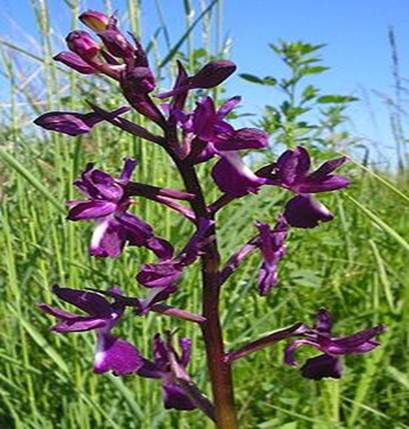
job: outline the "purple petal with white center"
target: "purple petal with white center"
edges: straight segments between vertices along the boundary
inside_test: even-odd
[[[304,365],[300,368],[303,377],[310,379],[316,380],[320,380],[325,377],[335,378],[336,379],[341,378],[343,371],[342,365],[340,360],[336,357],[331,356],[327,354],[324,354],[308,359]]]
[[[175,383],[169,382],[163,382],[162,386],[164,405],[166,409],[187,410],[193,410],[197,408],[185,392],[182,387],[181,387]]]
[[[231,195],[239,197],[251,193],[257,193],[259,189],[269,179],[263,178],[258,176],[247,167],[236,152],[230,152],[228,154],[223,152],[223,156],[215,165],[212,170],[212,176],[221,191]]]
[[[327,222],[332,220],[333,216],[325,206],[309,195],[298,195],[287,202],[284,213],[284,217],[290,226],[302,228],[313,228],[317,226],[322,222]]]
[[[120,255],[125,244],[126,236],[125,230],[117,220],[112,218],[105,218],[105,219],[98,221],[93,233],[89,250],[90,255],[98,257],[109,257],[114,258]]]
[[[68,201],[67,204],[70,209],[68,214],[67,219],[74,221],[92,219],[99,219],[111,214],[115,211],[117,206],[114,202],[98,200],[92,200],[88,201]]]
[[[143,366],[143,361],[139,352],[133,345],[126,341],[103,333],[98,333],[98,339],[97,348],[94,360],[94,373],[104,373],[110,371],[112,371],[114,375],[124,375],[137,372]]]

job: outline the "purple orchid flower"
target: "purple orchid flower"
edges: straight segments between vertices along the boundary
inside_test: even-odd
[[[277,270],[279,260],[285,255],[286,249],[285,241],[287,237],[288,227],[284,216],[280,215],[274,228],[272,229],[266,224],[256,222],[256,226],[260,232],[259,239],[259,245],[263,258],[263,262],[260,268],[259,275],[259,291],[261,296],[266,296],[272,288],[276,286],[278,281],[278,274]]]
[[[168,332],[166,342],[161,338],[159,334],[155,335],[153,341],[153,361],[143,359],[143,364],[138,371],[138,375],[148,378],[160,379],[165,409],[190,410],[194,410],[196,406],[178,383],[178,379],[182,378],[186,381],[191,380],[187,374],[186,369],[190,361],[191,345],[191,340],[187,338],[180,338],[179,342],[181,353],[177,353],[172,345],[172,336]]]
[[[302,147],[298,146],[295,150],[286,150],[279,158],[274,166],[275,170],[270,177],[271,184],[285,188],[299,194],[304,194],[317,193],[338,190],[346,187],[351,183],[348,179],[342,176],[332,174],[334,170],[341,166],[348,159],[345,156],[340,158],[328,161],[323,164],[313,172],[309,172],[311,164],[309,153]]]
[[[175,284],[181,277],[185,268],[193,263],[197,258],[206,242],[206,235],[214,221],[206,219],[201,219],[196,232],[178,255],[170,258],[161,260],[159,263],[151,264],[144,264],[140,272],[137,274],[136,279],[144,286],[151,289],[149,296],[145,300],[141,300],[144,313],[155,303],[165,299],[177,289]]]
[[[267,147],[268,143],[268,137],[266,133],[260,130],[252,128],[243,128],[236,131],[229,123],[225,121],[225,117],[235,108],[240,101],[242,97],[234,97],[228,100],[217,110],[211,97],[206,97],[199,101],[193,113],[187,115],[181,112],[178,113],[178,118],[186,137],[192,140],[194,139],[207,143],[210,148],[209,155],[222,152],[236,151],[248,149],[258,149]],[[200,159],[200,161],[210,159]]]
[[[268,135],[263,131],[253,128],[244,128],[236,130],[224,119],[235,107],[240,101],[240,97],[234,97],[228,100],[217,110],[211,97],[207,97],[197,103],[197,107],[192,114],[186,115],[180,112],[176,114],[184,132],[184,140],[188,153],[194,154],[193,161],[197,163],[206,161],[217,154],[221,158],[215,165],[212,171],[212,176],[219,188],[225,193],[236,196],[242,196],[248,193],[256,193],[260,186],[267,183],[267,179],[256,175],[243,161],[238,153],[242,150],[264,148],[268,146]]]
[[[67,203],[70,208],[68,216],[69,220],[75,221],[93,219],[97,222],[91,241],[90,254],[94,256],[115,258],[121,253],[125,243],[134,246],[143,246],[151,250],[161,259],[171,257],[173,250],[168,242],[155,236],[151,227],[138,217],[127,212],[131,202],[125,192],[125,188],[137,163],[131,159],[126,159],[122,173],[119,179],[115,179],[103,171],[94,169],[92,164],[88,165],[78,180],[74,183],[81,193],[90,198],[86,201],[71,201]]]
[[[57,318],[59,322],[51,328],[57,333],[82,332],[96,330],[97,334],[97,345],[94,360],[93,368],[95,373],[103,373],[111,371],[116,375],[124,375],[134,373],[140,369],[143,365],[143,359],[138,351],[133,345],[126,341],[111,335],[110,333],[113,328],[119,321],[125,309],[125,302],[122,301],[119,291],[115,294],[115,299],[112,304],[107,300],[99,295],[91,292],[59,287],[58,285],[54,285],[52,289],[55,294],[62,300],[71,304],[87,313],[87,315],[80,315],[63,310],[44,304],[39,304],[39,308],[44,312]]]
[[[72,136],[76,136],[90,132],[93,127],[99,123],[107,119],[102,117],[98,113],[94,112],[83,114],[75,112],[64,112],[54,111],[42,115],[33,121],[35,124],[45,129],[58,132]],[[114,119],[118,116],[129,111],[129,107],[125,106],[108,113],[109,119]]]
[[[324,354],[322,354],[307,360],[305,364],[301,367],[301,372],[304,377],[316,380],[319,380],[325,377],[340,378],[343,371],[341,362],[339,356],[347,354],[361,354],[369,352],[380,344],[373,338],[386,330],[385,327],[381,325],[361,331],[351,336],[337,337],[331,336],[332,324],[331,316],[327,310],[321,309],[317,314],[315,324],[313,328],[307,330],[300,335],[304,338],[293,341],[285,350],[285,355],[284,360],[288,365],[297,366],[294,355],[296,349],[302,346],[307,345],[311,346]]]
[[[351,182],[345,177],[333,174],[333,172],[347,160],[347,156],[325,162],[317,169],[310,173],[311,160],[308,151],[302,147],[299,146],[293,150],[287,150],[280,156],[276,163],[272,164],[263,172],[260,175],[269,179],[268,184],[282,187],[298,194],[298,195],[287,202],[284,215],[289,225],[302,228],[312,228],[316,226],[321,222],[326,222],[332,220],[333,216],[326,207],[317,201],[308,194],[338,190],[347,187]]]

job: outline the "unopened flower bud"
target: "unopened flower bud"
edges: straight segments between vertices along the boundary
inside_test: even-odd
[[[230,76],[236,69],[236,65],[230,61],[226,60],[216,60],[207,64],[196,74],[188,78],[186,84],[177,86],[172,90],[159,94],[158,98],[164,99],[169,97],[187,93],[187,91],[194,89],[208,89],[213,88],[220,84]]]
[[[146,94],[152,91],[155,87],[155,80],[153,75],[151,71],[148,67],[134,67],[125,72],[123,78],[126,80],[125,87],[130,89],[133,93],[140,95],[141,94]]]
[[[215,87],[221,83],[225,80],[236,70],[236,66],[233,62],[226,60],[217,60],[211,62],[207,64],[197,73],[189,79],[190,81],[190,88],[201,88],[206,89]]]
[[[62,52],[53,57],[54,61],[58,61],[79,72],[83,74],[93,74],[97,72],[97,70],[86,62],[80,57],[76,54],[72,52]]]
[[[42,115],[34,121],[35,124],[45,129],[58,132],[72,136],[76,136],[88,133],[94,125],[104,120],[94,113],[84,114],[74,112],[49,112]]]
[[[86,60],[94,58],[98,54],[100,50],[99,46],[92,38],[88,32],[82,31],[74,31],[69,33],[66,39],[67,44],[70,50],[78,54],[81,58]]]
[[[89,28],[98,33],[106,30],[109,22],[109,17],[103,13],[97,11],[89,10],[80,15],[79,18],[80,21]]]
[[[111,29],[100,32],[99,35],[102,40],[105,46],[109,53],[115,57],[125,59],[130,58],[134,55],[135,51],[134,47],[133,47],[121,32],[115,29]]]

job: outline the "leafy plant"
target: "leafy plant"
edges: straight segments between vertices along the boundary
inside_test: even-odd
[[[269,45],[271,49],[280,59],[288,69],[289,73],[287,77],[268,76],[260,77],[246,73],[240,75],[245,81],[279,90],[284,98],[278,106],[265,105],[265,111],[258,125],[274,136],[274,142],[283,144],[288,147],[293,147],[298,144],[304,144],[308,147],[318,146],[335,149],[338,142],[348,139],[348,134],[344,132],[337,135],[336,131],[346,120],[345,112],[350,103],[357,101],[356,97],[346,95],[328,94],[322,94],[321,90],[315,84],[306,83],[311,77],[319,76],[329,70],[329,67],[323,65],[320,56],[320,51],[325,45],[321,44],[315,45],[301,41],[295,42],[282,41]]]

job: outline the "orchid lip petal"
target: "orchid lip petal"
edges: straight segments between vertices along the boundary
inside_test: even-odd
[[[143,365],[143,361],[139,352],[133,345],[126,341],[109,335],[100,333],[98,336],[97,350],[95,354],[94,363],[94,373],[102,373],[112,371],[114,375],[125,375],[137,372]]]
[[[325,206],[317,201],[310,195],[306,195],[298,195],[287,202],[284,213],[284,217],[290,226],[301,228],[313,228],[317,226],[322,222],[327,222],[332,220],[333,216]]]
[[[245,195],[248,193],[257,193],[260,187],[267,182],[268,179],[257,176],[246,166],[237,153],[233,152],[223,153],[222,159],[217,162],[213,168],[212,172],[212,176],[219,188],[226,193],[237,197]]]
[[[316,380],[320,380],[323,378],[328,377],[337,379],[342,377],[343,370],[342,365],[339,358],[331,356],[327,354],[323,354],[312,358],[308,359],[304,365],[300,368],[303,377],[310,379]]]

